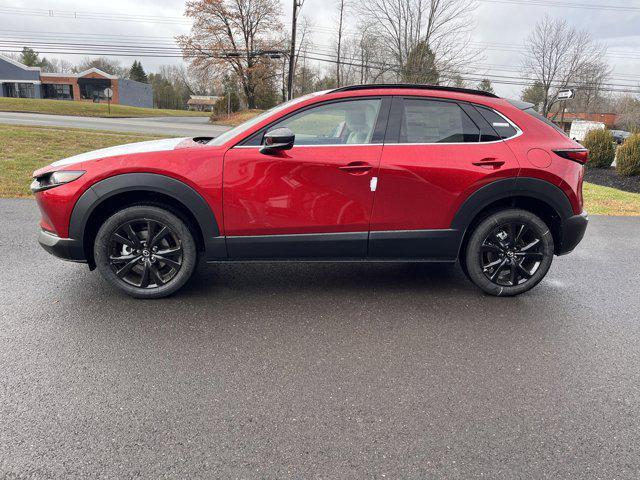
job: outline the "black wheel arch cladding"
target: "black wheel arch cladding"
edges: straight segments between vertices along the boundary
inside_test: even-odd
[[[127,173],[113,176],[97,182],[81,195],[74,207],[70,218],[69,235],[81,244],[84,240],[85,228],[94,211],[102,204],[114,196],[124,193],[137,191],[157,193],[165,195],[180,203],[191,212],[201,231],[207,252],[215,250],[219,243],[220,231],[214,214],[204,198],[190,186],[174,178],[159,174],[145,173]]]
[[[573,216],[573,210],[568,198],[560,188],[544,180],[527,177],[516,177],[505,179],[497,180],[477,190],[467,198],[458,210],[451,224],[451,229],[465,230],[474,220],[481,211],[493,203],[513,197],[529,197],[543,202],[553,209],[563,220]]]

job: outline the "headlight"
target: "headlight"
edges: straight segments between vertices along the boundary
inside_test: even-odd
[[[34,179],[30,187],[32,192],[36,192],[56,187],[57,186],[71,182],[77,179],[83,175],[86,171],[68,171],[58,171],[45,174],[35,178]]]

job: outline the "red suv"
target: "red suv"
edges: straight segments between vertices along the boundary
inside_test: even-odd
[[[62,160],[35,172],[32,187],[42,214],[39,242],[46,250],[61,258],[88,263],[119,289],[139,298],[158,298],[175,292],[188,280],[201,258],[208,262],[265,260],[396,261],[459,262],[468,278],[490,295],[514,295],[527,291],[541,281],[549,269],[554,255],[569,253],[582,239],[588,220],[583,208],[582,191],[583,169],[589,153],[540,115],[528,104],[501,99],[492,94],[473,90],[421,85],[359,85],[311,94],[283,104],[213,139],[204,137],[160,140],[103,149]]]

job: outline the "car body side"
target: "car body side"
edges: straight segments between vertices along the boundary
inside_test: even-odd
[[[51,253],[72,260],[93,262],[91,238],[99,221],[120,203],[153,202],[167,204],[183,216],[196,231],[200,246],[209,261],[230,259],[227,226],[230,220],[225,218],[225,189],[232,177],[225,177],[225,156],[246,139],[291,113],[310,106],[337,100],[370,97],[386,98],[413,97],[452,101],[489,107],[507,118],[525,134],[494,143],[511,157],[510,168],[488,171],[483,167],[470,167],[440,172],[435,180],[433,169],[422,172],[416,164],[408,170],[422,182],[437,182],[436,188],[451,200],[447,208],[438,208],[425,199],[408,199],[414,204],[421,200],[420,208],[436,210],[437,216],[427,222],[419,215],[398,222],[390,221],[396,213],[400,219],[404,200],[399,194],[385,198],[375,192],[375,207],[387,211],[380,223],[371,217],[371,227],[365,229],[369,244],[368,257],[385,259],[402,258],[455,261],[468,229],[485,213],[504,205],[517,206],[532,210],[550,223],[557,244],[556,254],[567,253],[581,240],[587,216],[582,211],[582,187],[583,165],[552,154],[554,149],[576,149],[581,146],[502,99],[455,92],[400,88],[336,92],[311,96],[278,111],[220,146],[187,142],[171,150],[111,156],[64,166],[65,170],[85,170],[85,174],[74,182],[36,193],[36,197],[42,213],[40,241]],[[386,142],[378,149],[395,149],[419,163],[419,146]],[[370,145],[351,145],[344,149],[343,160],[369,155]],[[477,148],[481,157],[489,146],[485,143],[460,143],[458,147],[469,151]],[[287,231],[271,232],[278,234],[324,234],[311,230],[304,232]],[[456,173],[472,177],[476,169],[479,173],[471,181],[459,182]],[[381,168],[376,174],[384,186],[385,172]],[[432,144],[436,148],[451,149],[452,144]],[[34,173],[40,175],[55,168],[50,166]],[[338,228],[330,232],[336,234],[351,233]],[[417,250],[432,252],[426,255]],[[346,256],[340,253],[335,259]]]

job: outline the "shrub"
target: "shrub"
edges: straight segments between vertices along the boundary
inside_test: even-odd
[[[624,143],[619,147],[616,160],[616,169],[619,174],[625,176],[640,175],[640,133],[636,133],[628,137]]]
[[[610,168],[615,158],[615,142],[613,136],[609,130],[595,129],[597,130],[590,130],[586,135],[583,144],[590,152],[588,166],[598,168]]]

